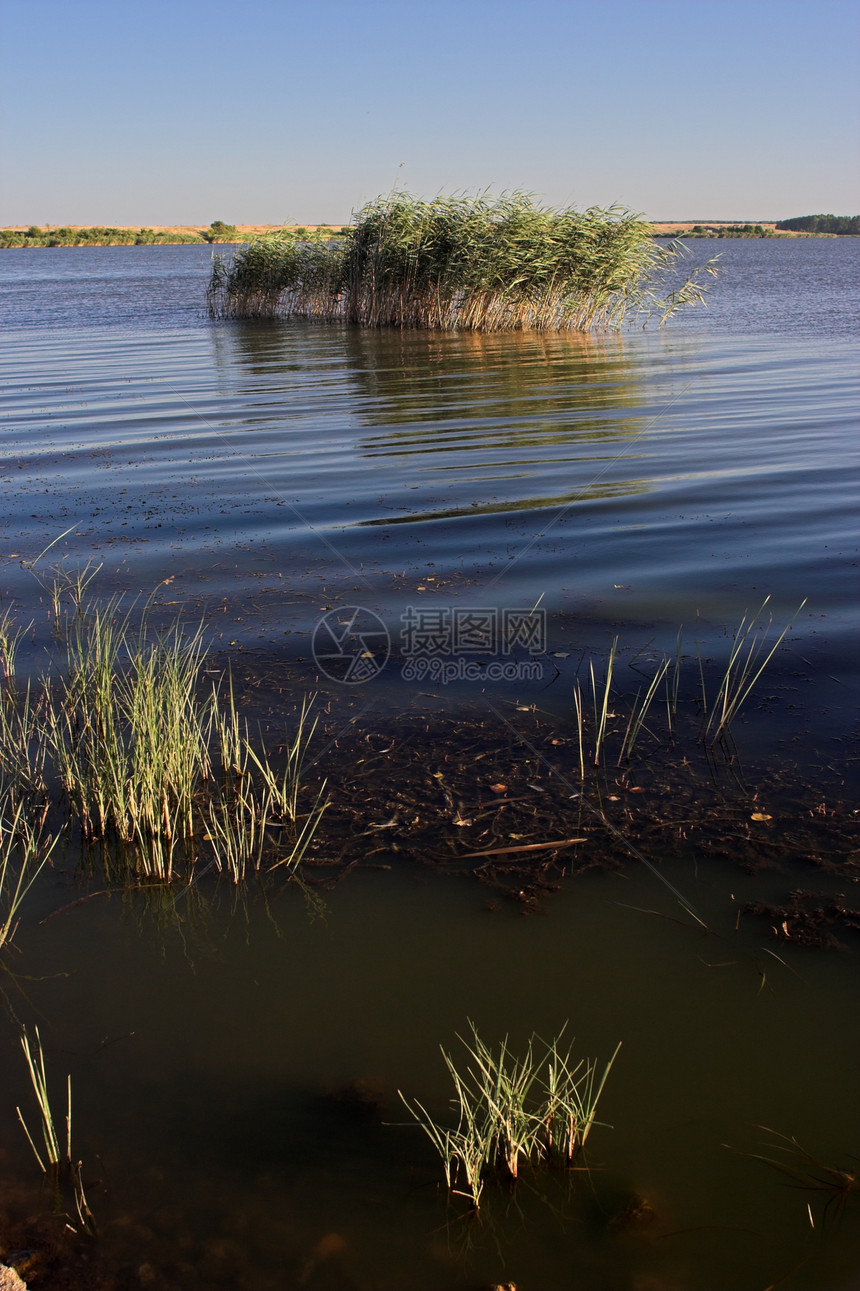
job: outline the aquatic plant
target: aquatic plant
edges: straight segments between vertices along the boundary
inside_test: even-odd
[[[555,1157],[571,1163],[581,1151],[596,1121],[597,1105],[620,1045],[600,1074],[590,1061],[573,1062],[572,1046],[562,1050],[563,1031],[549,1044],[533,1033],[520,1057],[511,1051],[506,1036],[495,1050],[481,1039],[474,1023],[470,1022],[471,1037],[468,1041],[458,1036],[467,1054],[465,1070],[460,1070],[451,1055],[442,1049],[443,1058],[454,1085],[455,1096],[452,1102],[458,1124],[452,1129],[433,1120],[419,1101],[410,1102],[399,1090],[401,1100],[440,1154],[448,1190],[467,1196],[478,1209],[487,1170],[499,1168],[514,1181],[525,1163],[550,1163]],[[457,1188],[462,1172],[465,1189]]]
[[[0,777],[8,777],[11,782],[29,791],[39,791],[44,785],[43,774],[46,747],[42,738],[42,723],[43,697],[38,690],[34,691],[29,681],[22,689],[16,674],[16,660],[20,643],[32,627],[32,623],[22,627],[16,627],[11,611],[7,610],[0,617]]]
[[[82,575],[53,582],[52,604],[64,657],[59,678],[46,678],[37,703],[5,686],[0,694],[0,771],[6,769],[19,789],[33,788],[47,761],[54,769],[86,842],[103,841],[129,875],[170,882],[183,866],[189,873],[207,842],[216,868],[237,883],[267,867],[298,870],[328,804],[323,783],[307,808],[300,800],[306,757],[317,723],[309,717],[311,700],[303,701],[294,730],[285,732],[281,762],[253,744],[236,706],[231,677],[204,693],[201,670],[206,657],[202,624],[187,629],[180,619],[159,628],[152,626],[153,605],[146,603],[136,627],[119,597],[100,605],[86,600],[89,569]],[[71,609],[62,612],[67,593]],[[2,657],[12,657],[11,644]]]
[[[17,1116],[43,1173],[52,1175],[58,1204],[60,1200],[60,1187],[65,1178],[70,1182],[74,1207],[80,1230],[91,1236],[95,1236],[95,1222],[87,1201],[82,1180],[82,1163],[74,1161],[72,1154],[72,1110],[71,1075],[67,1076],[66,1090],[65,1149],[61,1148],[50,1102],[44,1053],[38,1027],[34,1027],[34,1038],[31,1042],[26,1027],[21,1027],[21,1043],[28,1069],[30,1080],[39,1110],[40,1128],[46,1163],[23,1116],[20,1107],[16,1107]]]
[[[259,754],[246,739],[247,753],[259,770],[271,799],[272,807],[279,816],[295,822],[299,814],[298,797],[310,745],[317,726],[317,719],[310,716],[313,701],[312,697],[303,699],[297,718],[294,733],[286,732],[283,750],[286,759],[280,775],[273,770],[264,746]]]
[[[770,600],[768,595],[757,613],[749,618],[745,615],[734,635],[728,662],[705,726],[705,738],[715,743],[728,733],[733,722],[760,677],[806,603],[805,599],[762,659],[773,618],[771,614],[763,630],[758,623]]]
[[[57,1167],[63,1162],[71,1162],[71,1078],[67,1079],[66,1152],[62,1155],[49,1100],[44,1054],[38,1028],[34,1027],[35,1039],[32,1043],[26,1029],[22,1027],[21,1042],[40,1115],[40,1125],[45,1154],[49,1165]],[[47,1167],[24,1120],[20,1108],[16,1108],[19,1120],[25,1132],[42,1171],[47,1173]]]
[[[57,843],[57,838],[44,834],[44,811],[32,819],[25,800],[19,797],[16,802],[16,788],[0,784],[0,949],[12,939],[17,925],[20,908],[29,891]]]
[[[631,707],[627,725],[616,765],[620,766],[623,760],[629,760],[642,729],[648,730],[645,721],[660,684],[666,676],[669,668],[669,660],[664,658],[658,666],[646,690],[644,697],[640,701],[641,687],[637,692]],[[672,705],[668,704],[667,708],[670,731],[672,719]],[[679,669],[676,659],[676,667],[673,685],[679,680]],[[674,705],[677,709],[677,687],[674,692]]]
[[[594,765],[599,766],[603,746],[606,734],[606,726],[609,713],[609,703],[611,691],[613,670],[618,646],[618,637],[614,638],[608,657],[602,689],[596,680],[593,661],[590,661],[589,666],[593,703],[595,732],[594,741]]]
[[[764,1126],[756,1127],[772,1137],[765,1147],[775,1155],[748,1153],[741,1154],[769,1165],[789,1178],[796,1187],[826,1196],[824,1211],[825,1223],[830,1217],[840,1218],[850,1198],[860,1195],[860,1175],[856,1168],[851,1170],[829,1165],[800,1145],[796,1138]],[[810,1221],[814,1224],[810,1207]]]
[[[284,230],[277,235],[251,242],[228,259],[222,255],[213,256],[208,293],[209,310],[214,316],[240,318],[294,316],[326,319],[340,317],[345,240],[327,240],[323,234]]]
[[[15,665],[18,649],[21,641],[31,627],[32,623],[23,628],[16,625],[11,610],[7,609],[0,617],[0,683],[10,686],[14,684],[15,678]]]
[[[49,739],[64,787],[87,838],[103,837],[110,832],[124,843],[139,843],[142,871],[160,878],[171,878],[176,842],[194,834],[193,803],[200,781],[210,770],[206,742],[207,714],[196,696],[204,652],[201,627],[187,634],[179,621],[150,640],[145,614],[135,640],[128,615],[123,615],[118,600],[76,615],[67,638],[68,663],[60,697],[50,708]]]
[[[715,274],[713,260],[663,298],[657,282],[687,254],[679,242],[665,245],[654,240],[650,223],[625,209],[552,210],[538,206],[530,194],[440,196],[428,201],[400,191],[364,205],[342,242],[334,243],[321,236],[267,238],[242,249],[230,260],[214,258],[208,296],[210,311],[217,317],[300,316],[372,326],[474,331],[588,329],[618,327],[629,312],[657,312],[663,320],[683,305],[701,301],[706,290],[701,273]]]
[[[206,837],[212,844],[217,870],[229,875],[235,884],[243,883],[249,871],[260,869],[265,842],[270,799],[267,794],[258,799],[250,780],[242,778],[235,793],[223,792],[210,802],[206,822],[209,831]]]
[[[323,782],[312,805],[305,813],[300,806],[300,793],[309,747],[318,722],[309,716],[314,697],[304,697],[293,732],[285,731],[282,769],[275,770],[261,736],[259,751],[250,741],[246,722],[242,722],[235,701],[231,676],[222,702],[217,686],[212,697],[213,726],[220,755],[221,784],[209,801],[205,820],[218,871],[229,874],[235,883],[243,882],[248,872],[262,870],[265,849],[273,850],[277,857],[268,868],[297,870],[329,804]],[[275,831],[276,843],[271,842],[271,831]]]
[[[590,690],[590,705],[586,705],[582,685],[578,679],[574,682],[572,696],[580,778],[585,779],[587,759],[596,768],[600,767],[609,737],[623,731],[615,766],[629,763],[643,731],[657,741],[660,737],[649,724],[649,716],[662,687],[664,692],[666,719],[666,738],[674,738],[679,701],[682,665],[682,632],[678,631],[674,659],[662,656],[644,690],[640,685],[631,701],[614,693],[618,655],[618,637],[613,640],[602,676],[598,674],[594,661],[589,659],[586,690]],[[703,718],[698,739],[707,746],[728,739],[732,727],[761,676],[789,631],[805,600],[775,640],[769,644],[768,638],[773,622],[772,616],[762,625],[762,614],[769,602],[769,596],[755,615],[743,617],[733,636],[728,660],[721,672],[715,695],[709,699],[704,663],[697,650],[698,692],[696,700]],[[610,719],[618,717],[624,725],[616,730],[610,729]]]

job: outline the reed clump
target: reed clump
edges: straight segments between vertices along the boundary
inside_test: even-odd
[[[533,1034],[519,1056],[510,1047],[506,1036],[496,1049],[486,1044],[471,1021],[469,1040],[458,1037],[466,1052],[466,1066],[459,1068],[451,1054],[441,1050],[456,1092],[451,1104],[457,1125],[448,1127],[433,1120],[420,1102],[399,1097],[438,1151],[449,1191],[467,1197],[478,1210],[487,1175],[497,1173],[516,1181],[525,1165],[546,1165],[556,1161],[570,1165],[581,1152],[596,1121],[597,1105],[621,1044],[601,1071],[589,1060],[573,1061],[572,1045],[562,1048],[564,1030],[550,1043]]]
[[[483,331],[520,330],[587,330],[618,327],[629,313],[657,312],[663,319],[683,305],[702,300],[706,289],[701,275],[716,273],[713,260],[662,298],[657,284],[687,254],[680,243],[663,244],[655,241],[650,223],[626,209],[553,210],[539,206],[530,194],[440,196],[428,201],[400,191],[365,205],[338,244],[320,237],[264,239],[238,251],[231,261],[215,257],[209,289],[209,310],[215,317],[301,317],[371,326]]]
[[[171,878],[177,847],[194,835],[194,800],[209,769],[206,707],[197,700],[199,674],[204,654],[201,628],[186,636],[180,623],[151,639],[145,621],[136,635],[117,601],[74,617],[67,641],[68,664],[58,698],[49,706],[49,745],[65,790],[88,841],[111,834],[123,843],[137,845],[144,874]]]
[[[308,851],[328,804],[325,781],[309,796],[304,782],[309,749],[316,729],[311,700],[304,700],[293,729],[285,729],[281,748],[270,754],[261,735],[254,741],[238,711],[229,674],[213,687],[202,675],[207,654],[202,625],[187,627],[179,619],[157,628],[153,622],[153,606],[148,602],[136,619],[119,597],[99,604],[86,595],[90,570],[79,579],[61,577],[49,589],[60,659],[35,687],[19,685],[14,662],[22,634],[9,613],[0,617],[0,943],[12,936],[17,908],[57,840],[43,838],[42,825],[50,804],[64,801],[91,855],[97,843],[110,873],[121,880],[166,882],[192,877],[201,861],[240,884],[252,875],[280,869],[294,875]]]

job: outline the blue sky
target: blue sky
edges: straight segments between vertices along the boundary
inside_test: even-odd
[[[625,205],[655,218],[768,219],[815,212],[860,213],[860,3],[853,0],[485,0],[126,0],[0,0],[0,104],[2,123],[0,223],[259,223],[347,221],[353,208],[397,184],[421,195],[476,189],[528,189],[552,205]]]

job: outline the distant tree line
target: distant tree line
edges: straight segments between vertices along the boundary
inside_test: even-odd
[[[208,228],[190,232],[176,232],[158,231],[145,227],[138,229],[93,226],[76,228],[65,226],[54,228],[31,225],[27,230],[0,228],[0,248],[31,247],[132,245],[143,245],[221,243],[243,243],[257,240],[257,234],[238,232],[235,225],[214,219]],[[345,230],[325,228],[323,235],[326,239],[338,238]],[[309,237],[307,230],[302,228],[293,232],[291,236]]]
[[[706,225],[696,224],[688,231],[680,236],[743,237],[774,237],[773,231],[758,224],[747,223],[745,224],[723,225]]]
[[[838,217],[831,214],[818,214],[801,217],[795,217],[775,223],[776,229],[787,231],[826,234],[847,234],[860,235],[860,215]]]
[[[0,248],[29,247],[132,245],[146,245],[248,241],[250,236],[237,233],[235,226],[216,219],[207,229],[187,233],[158,231],[144,226],[138,230],[103,226],[46,228],[32,225],[26,230],[0,229]]]
[[[202,237],[195,234],[159,233],[147,227],[136,230],[99,226],[83,228],[59,227],[54,229],[31,226],[25,231],[0,228],[0,248],[25,247],[136,245],[147,245],[173,243],[199,243]]]

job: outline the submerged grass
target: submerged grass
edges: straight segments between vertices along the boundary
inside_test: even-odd
[[[626,209],[555,210],[538,206],[531,195],[522,193],[438,196],[428,201],[400,191],[364,205],[343,239],[336,244],[319,237],[265,239],[239,250],[232,259],[214,258],[208,294],[210,312],[216,317],[303,317],[364,325],[480,331],[521,330],[588,330],[619,326],[629,312],[656,312],[664,319],[683,305],[702,301],[706,290],[701,273],[716,273],[713,260],[687,278],[676,290],[661,298],[657,284],[687,254],[680,243],[665,245],[654,240],[650,223]]]
[[[818,1194],[825,1198],[824,1221],[839,1219],[851,1198],[860,1195],[860,1172],[856,1169],[847,1169],[827,1164],[802,1146],[796,1138],[764,1126],[758,1126],[762,1131],[771,1136],[765,1147],[772,1155],[761,1153],[743,1153],[751,1159],[760,1161],[772,1167],[790,1179],[793,1186]],[[809,1213],[812,1222],[811,1207]]]
[[[452,1103],[457,1119],[456,1127],[446,1127],[431,1118],[421,1103],[399,1096],[439,1153],[449,1191],[466,1196],[478,1210],[487,1172],[498,1171],[515,1181],[526,1163],[549,1164],[556,1158],[570,1164],[579,1155],[596,1121],[597,1105],[621,1044],[600,1073],[590,1060],[573,1061],[572,1046],[562,1048],[563,1031],[550,1043],[532,1034],[520,1056],[512,1051],[506,1036],[496,1048],[487,1045],[471,1021],[469,1040],[458,1037],[467,1053],[465,1069],[458,1067],[451,1054],[441,1051],[456,1092]]]

